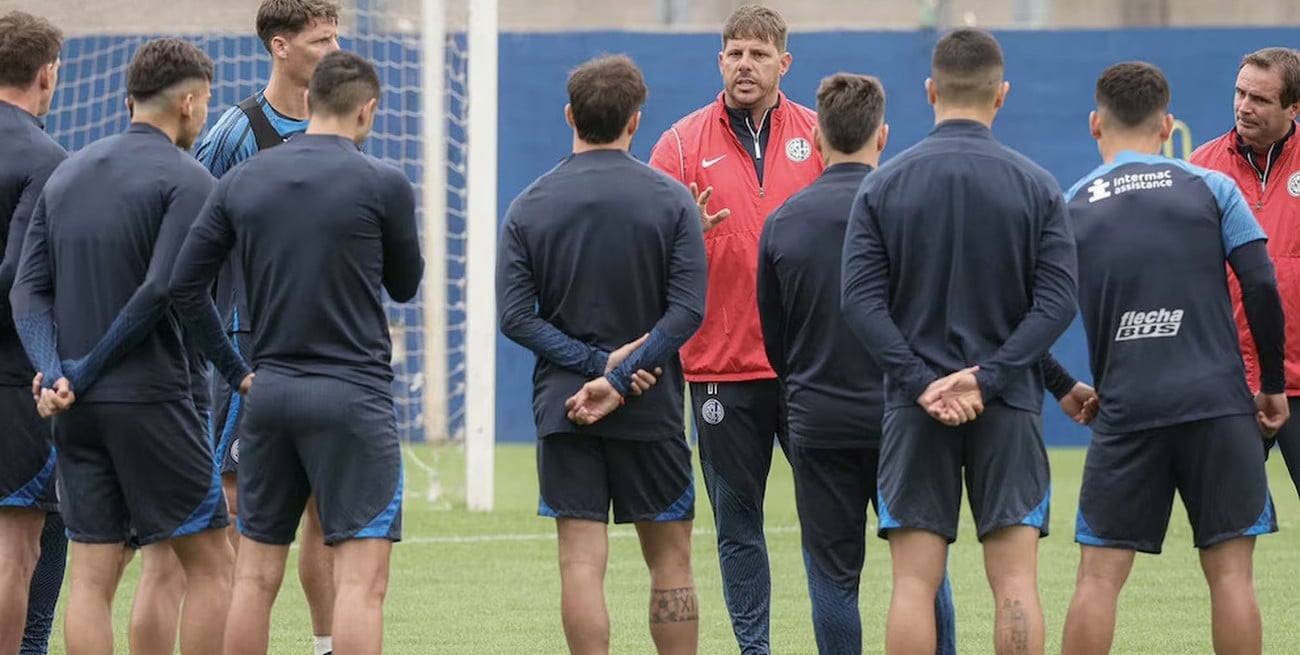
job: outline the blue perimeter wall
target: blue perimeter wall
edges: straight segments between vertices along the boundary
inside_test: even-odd
[[[1100,163],[1086,124],[1096,77],[1108,64],[1137,58],[1159,65],[1169,78],[1173,93],[1171,112],[1187,126],[1191,138],[1176,133],[1174,155],[1180,156],[1231,127],[1234,78],[1241,55],[1263,46],[1300,44],[1300,29],[1210,29],[996,32],[1004,49],[1011,92],[994,128],[997,138],[1048,168],[1065,188]],[[567,72],[586,59],[604,53],[627,53],[643,68],[651,91],[633,153],[644,161],[660,133],[681,116],[712,100],[722,87],[715,62],[720,43],[716,34],[579,33],[500,35],[499,160],[499,214],[503,214],[514,196],[568,153],[572,135],[563,118]],[[886,119],[892,131],[886,158],[923,138],[933,124],[923,89],[936,32],[828,32],[792,34],[789,47],[795,59],[781,87],[794,101],[811,106],[819,79],[841,70],[880,77],[887,92]],[[120,99],[102,100],[124,88],[125,54],[118,48],[111,57],[91,58],[83,65],[65,67],[54,107],[79,107],[69,118],[68,135],[51,123],[51,130],[71,149],[123,127],[126,120]],[[534,437],[531,409],[532,354],[503,338],[498,338],[496,422],[497,441],[530,442]],[[418,107],[418,92],[419,80],[419,40],[372,35],[345,40],[343,45],[380,62],[388,91],[383,106]],[[256,90],[269,71],[269,63],[255,37],[211,39],[204,45],[215,58],[237,55],[241,63],[218,66],[219,93],[213,99],[214,114]],[[384,115],[366,149],[373,154],[419,161],[419,116],[406,112]],[[1083,332],[1077,321],[1055,346],[1054,354],[1079,377],[1090,380]],[[1049,402],[1043,417],[1049,446],[1085,445],[1089,433],[1069,421]],[[115,42],[140,40],[138,36],[73,38],[65,47],[64,62],[74,62]],[[418,334],[408,337],[407,351],[423,352]],[[419,357],[408,360],[399,374],[417,371]],[[450,138],[461,138],[461,127],[449,124]],[[409,165],[406,171],[419,180],[419,166]],[[462,266],[452,263],[450,275],[461,276]],[[399,412],[416,412],[415,408],[399,403]],[[449,249],[455,255],[462,246],[452,242]]]

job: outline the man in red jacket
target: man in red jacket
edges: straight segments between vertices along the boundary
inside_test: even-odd
[[[1286,392],[1293,416],[1300,408],[1300,258],[1300,223],[1294,219],[1300,215],[1300,136],[1296,135],[1296,120],[1300,110],[1300,51],[1274,46],[1244,56],[1235,84],[1234,129],[1194,150],[1190,163],[1227,174],[1236,181],[1268,238],[1267,247],[1274,263],[1288,329],[1285,349]],[[1249,384],[1254,393],[1260,389],[1258,355],[1246,320],[1239,288],[1234,279],[1231,285],[1236,320]],[[1300,492],[1300,422],[1292,420],[1273,435],[1267,435],[1266,456],[1274,441],[1280,446],[1294,484]]]
[[[756,284],[759,238],[766,217],[792,195],[816,179],[824,167],[812,148],[815,112],[784,97],[778,85],[791,63],[785,21],[776,11],[758,4],[736,8],[724,25],[718,62],[725,89],[714,101],[678,121],[662,135],[652,152],[650,164],[690,187],[700,209],[709,266],[705,323],[680,352],[690,387],[705,483],[714,512],[725,597],[738,643],[743,655],[769,653],[770,572],[763,530],[763,499],[773,453],[773,436],[785,447],[782,393],[766,356],[757,308]]]

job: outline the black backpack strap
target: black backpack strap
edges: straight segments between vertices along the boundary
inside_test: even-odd
[[[282,144],[285,140],[271,124],[260,104],[258,96],[255,94],[240,102],[237,106],[247,117],[259,151]]]

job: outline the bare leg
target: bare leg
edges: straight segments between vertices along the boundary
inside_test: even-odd
[[[1118,598],[1133,565],[1135,552],[1131,550],[1090,546],[1082,546],[1075,591],[1069,607],[1064,628],[1062,655],[1104,655],[1110,652],[1115,628]]]
[[[15,653],[19,650],[26,625],[28,601],[32,575],[39,557],[41,536],[46,514],[43,510],[27,507],[2,507],[0,511],[0,653]]]
[[[223,530],[215,529],[174,539],[170,542],[184,570],[186,581],[185,600],[181,615],[180,650],[183,655],[220,655],[223,651],[223,641],[232,592],[232,573],[234,554]]]
[[[607,527],[605,523],[571,518],[558,518],[557,522],[559,563],[561,578],[561,600],[562,622],[571,655],[608,655],[610,636],[609,619],[604,597],[603,584],[608,555]]]
[[[697,653],[699,625],[697,596],[693,579],[690,555],[692,520],[664,522],[645,522],[636,524],[644,558],[651,574],[651,592],[649,614],[651,636],[660,655],[693,655]]]
[[[180,561],[169,543],[165,542],[146,546],[142,550],[142,571],[133,605],[128,634],[132,655],[171,655],[175,650],[179,626],[181,607],[185,592],[186,577]]]
[[[336,591],[336,612],[347,615],[348,620],[338,626],[333,637],[337,652],[353,655],[378,655],[382,652],[383,632],[383,606],[388,584],[392,542],[387,539],[351,539],[335,545],[334,587]]]
[[[890,655],[934,655],[937,648],[937,637],[934,605],[937,592],[942,582],[946,565],[947,543],[945,538],[934,533],[916,529],[895,529],[888,532],[893,572],[893,588],[886,630],[886,652]]]
[[[1014,526],[998,530],[988,535],[983,542],[986,573],[997,607],[995,618],[994,644],[997,655],[1043,655],[1045,648],[1044,621],[1037,586],[1037,553],[1040,531],[1038,527]]]
[[[1253,584],[1253,561],[1254,537],[1239,537],[1200,551],[1201,564],[1210,588],[1212,611],[1213,643],[1216,655],[1259,655],[1262,650],[1262,624],[1260,611]]]
[[[65,642],[68,655],[113,655],[112,603],[123,566],[123,543],[109,544],[91,544],[72,542],[70,546],[71,553],[69,570],[70,586],[64,626]]]
[[[325,545],[325,540],[314,495],[308,501],[303,517],[298,564],[299,577],[308,604],[314,637],[327,637],[331,635],[332,619],[336,603],[335,588],[334,555],[331,548]]]
[[[268,648],[271,610],[283,578],[289,546],[262,544],[242,536],[235,568],[235,577],[231,603],[225,633],[225,654],[230,655],[252,655],[265,654]]]

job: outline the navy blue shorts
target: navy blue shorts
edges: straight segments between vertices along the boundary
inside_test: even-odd
[[[244,432],[243,425],[246,409],[246,403],[235,388],[230,387],[220,374],[210,375],[211,405],[210,430],[212,434],[214,453],[223,475],[234,475],[238,468],[240,453],[240,441]],[[233,334],[235,349],[247,358],[251,352],[252,335],[246,332]]]
[[[879,534],[885,538],[891,528],[917,528],[943,536],[950,542],[956,541],[962,491],[963,473],[979,541],[1001,528],[1023,525],[1038,528],[1041,537],[1048,535],[1050,500],[1050,476],[1040,414],[992,404],[974,421],[952,428],[933,419],[920,407],[898,408],[885,412],[881,444],[877,507],[880,520]]]
[[[55,457],[49,423],[38,415],[30,386],[0,386],[0,507],[28,507],[49,511],[58,511],[58,505],[56,492]]]
[[[1251,414],[1208,419],[1126,434],[1094,434],[1088,448],[1076,522],[1076,542],[1085,545],[1128,549],[1155,554],[1161,552],[1176,489],[1184,504],[1193,530],[1195,547],[1204,549],[1234,538],[1277,532],[1278,528],[1267,481],[1260,430]]]
[[[71,540],[83,543],[125,543],[131,540],[143,546],[228,525],[226,505],[204,427],[190,399],[149,403],[79,403],[52,420],[60,488],[61,510]]]
[[[262,369],[257,370],[255,382],[247,398],[247,415],[239,453],[240,467],[237,481],[239,498],[238,526],[241,534],[261,543],[285,546],[293,541],[309,495],[315,494],[326,545],[352,539],[377,538],[400,541],[403,488],[403,475],[400,444],[391,394],[330,377],[318,376],[291,376]]]
[[[545,436],[537,443],[537,464],[540,490],[539,515],[556,518],[575,518],[607,523],[612,502],[615,523],[692,520],[694,516],[694,481],[690,447],[682,437],[653,441],[627,440],[568,433]]]

